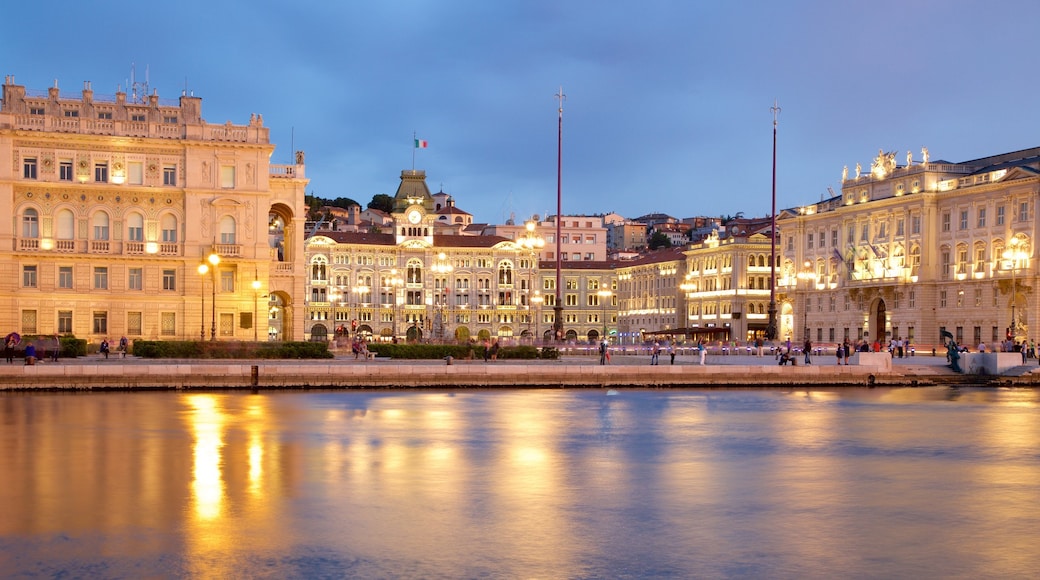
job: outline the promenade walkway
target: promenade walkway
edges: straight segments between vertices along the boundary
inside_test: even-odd
[[[451,366],[442,360],[357,360],[347,351],[330,360],[161,360],[95,355],[25,366],[21,361],[8,365],[0,361],[0,390],[59,389],[77,390],[86,389],[318,388],[530,387],[537,388],[586,387],[708,387],[725,388],[815,386],[918,386],[987,380],[960,376],[947,368],[945,358],[927,355],[892,359],[891,369],[858,364],[837,366],[834,356],[814,356],[812,365],[780,366],[772,356],[708,355],[704,366],[699,365],[699,355],[677,354],[673,365],[669,355],[662,352],[658,365],[651,365],[649,354],[613,353],[610,365],[600,366],[598,354],[565,355],[559,360],[453,360]],[[1023,383],[1040,377],[1040,367],[1027,365],[1012,372]]]

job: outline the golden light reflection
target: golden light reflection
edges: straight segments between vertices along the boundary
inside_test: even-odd
[[[204,520],[211,520],[220,517],[224,492],[224,487],[221,470],[221,456],[223,444],[222,435],[224,419],[215,395],[190,395],[188,401],[194,411],[191,417],[191,426],[195,436],[192,491],[195,507],[195,513],[198,518]]]
[[[258,402],[254,402],[246,411],[248,422],[246,429],[248,433],[248,479],[249,485],[248,490],[251,495],[256,496],[262,495],[264,446],[263,441],[263,428],[265,416],[264,409]]]

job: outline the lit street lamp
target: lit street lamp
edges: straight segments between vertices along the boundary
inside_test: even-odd
[[[603,325],[603,334],[602,339],[607,340],[608,333],[607,322],[607,304],[609,301],[612,294],[611,290],[607,289],[602,289],[597,292],[602,307]]]
[[[397,269],[392,269],[390,278],[385,280],[386,283],[392,291],[391,297],[393,305],[392,326],[392,339],[396,339],[397,335],[397,326],[399,301],[397,295],[397,288],[404,284],[404,280],[397,275]]]
[[[437,319],[438,326],[436,330],[438,338],[443,341],[445,336],[446,322],[444,313],[447,300],[449,296],[449,283],[450,275],[453,270],[453,266],[444,252],[438,254],[436,262],[431,266],[431,270],[436,274],[444,277],[441,288],[434,288],[437,292],[437,304],[438,308]]]
[[[216,332],[215,305],[215,299],[217,280],[217,267],[220,262],[220,256],[214,252],[209,255],[207,259],[211,267],[213,273],[212,288],[212,292],[211,296],[212,300],[211,323],[211,341],[215,341]]]
[[[1021,248],[1023,243],[1021,239],[1016,237],[1009,241],[1009,248],[1003,252],[1002,256],[1005,261],[1005,269],[1011,269],[1012,273],[1011,304],[1011,322],[1009,328],[1010,338],[1017,341],[1017,321],[1016,314],[1017,292],[1017,271],[1021,260],[1028,260],[1029,254]]]
[[[529,252],[531,257],[531,262],[528,269],[528,327],[530,330],[531,304],[533,298],[530,293],[533,291],[533,275],[539,264],[539,253],[545,244],[545,240],[535,232],[537,224],[534,220],[530,220],[525,223],[525,232],[523,236],[517,240],[518,245]]]
[[[205,320],[204,287],[206,276],[209,271],[209,265],[204,261],[198,265],[197,270],[200,275],[201,282],[200,287],[201,308],[200,311],[200,340],[205,341]]]
[[[535,308],[535,321],[534,336],[536,340],[539,340],[539,322],[538,318],[540,317],[541,310],[540,306],[544,299],[541,295],[539,290],[535,290],[533,295],[530,299],[530,301]]]
[[[798,272],[797,277],[800,280],[805,281],[806,288],[803,294],[803,334],[802,338],[803,342],[809,339],[809,330],[807,322],[807,316],[809,308],[809,291],[815,278],[815,273],[812,269],[812,262],[807,260],[803,263],[804,268],[802,272]]]

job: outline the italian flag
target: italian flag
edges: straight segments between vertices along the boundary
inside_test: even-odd
[[[428,144],[429,143],[425,140],[416,139],[414,140],[415,146],[415,148],[427,148]]]

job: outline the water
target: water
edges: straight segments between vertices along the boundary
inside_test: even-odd
[[[1040,396],[1036,390],[925,389],[824,391],[664,391],[532,390],[420,392],[6,394],[0,397],[0,573],[3,577],[116,578],[722,578],[1035,577],[1040,569]]]

